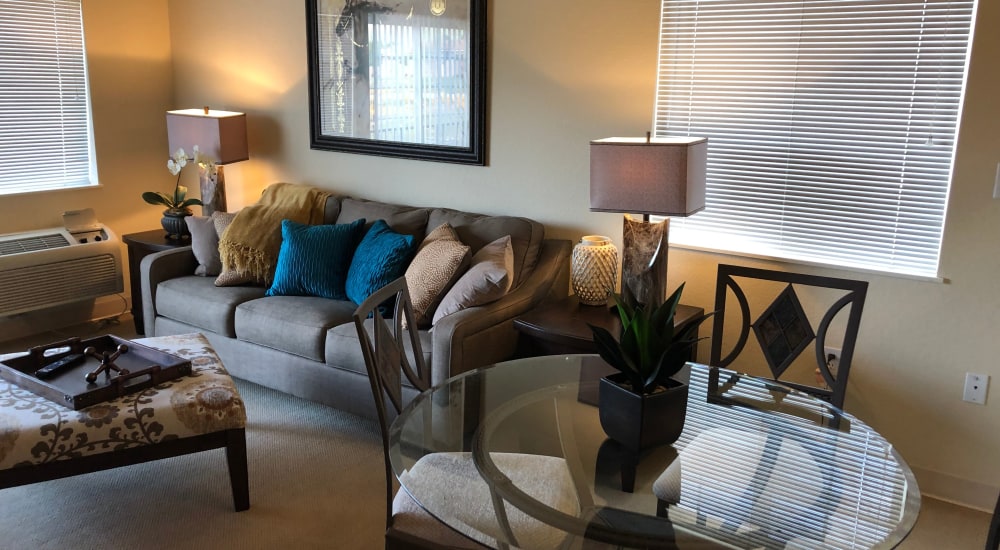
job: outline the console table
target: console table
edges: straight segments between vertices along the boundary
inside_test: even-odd
[[[137,335],[145,335],[144,329],[141,288],[141,283],[139,275],[141,261],[147,255],[157,252],[191,245],[190,237],[179,239],[169,239],[164,229],[157,229],[138,233],[126,234],[122,236],[123,242],[127,245],[131,301],[132,301],[131,310]]]

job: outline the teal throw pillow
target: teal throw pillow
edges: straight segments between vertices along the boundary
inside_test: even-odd
[[[360,304],[373,293],[404,274],[415,250],[415,236],[393,232],[384,220],[377,220],[368,231],[355,251],[347,276],[346,289],[347,297],[355,303]]]
[[[346,300],[345,285],[348,271],[355,248],[363,232],[365,220],[361,219],[348,224],[310,226],[286,219],[282,223],[282,240],[273,283],[266,293],[267,296],[315,296],[340,300]]]

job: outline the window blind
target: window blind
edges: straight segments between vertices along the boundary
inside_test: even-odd
[[[663,0],[654,127],[656,136],[703,136],[709,138],[706,210],[691,217],[672,221],[671,240],[678,244],[920,276],[936,276],[952,167],[974,6],[974,0]]]
[[[7,194],[96,185],[92,150],[91,127],[80,0],[3,0],[0,4],[0,194]]]

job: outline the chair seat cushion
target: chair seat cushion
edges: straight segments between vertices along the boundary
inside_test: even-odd
[[[424,540],[433,541],[445,547],[475,550],[488,548],[457,532],[435,518],[414,501],[407,491],[401,488],[396,494],[392,504],[393,514],[392,529]]]
[[[499,540],[507,542],[496,518],[489,487],[477,470],[470,453],[432,453],[422,457],[400,478],[405,487],[401,492],[408,491],[419,504],[421,497],[432,503],[432,511],[447,517],[461,533],[491,547]],[[521,489],[537,501],[554,510],[574,516],[579,513],[579,500],[565,459],[556,457],[515,453],[492,453],[491,457],[497,467]],[[516,539],[516,546],[524,548],[556,548],[566,539],[567,533],[537,520],[508,503],[506,507],[507,517]],[[448,498],[454,494],[461,494],[463,498]],[[394,503],[393,514],[400,512]]]

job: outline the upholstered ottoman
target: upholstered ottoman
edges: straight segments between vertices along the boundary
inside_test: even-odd
[[[112,400],[74,411],[0,379],[0,489],[217,448],[225,447],[235,508],[239,511],[249,509],[248,477],[245,436],[246,412],[239,393],[218,357],[201,334],[140,339],[136,342],[191,360],[192,374]]]

